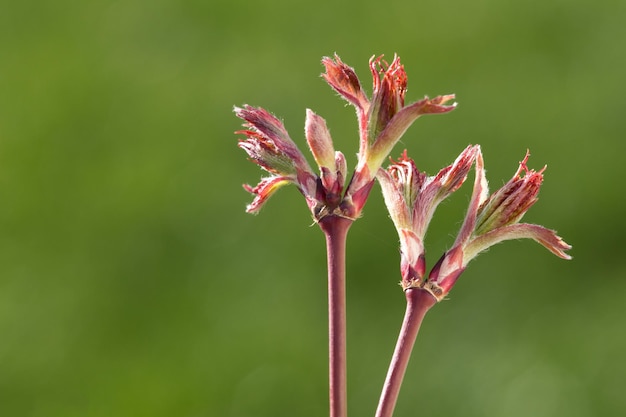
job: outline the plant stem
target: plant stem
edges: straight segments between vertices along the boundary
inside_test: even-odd
[[[438,301],[427,291],[420,288],[410,288],[405,291],[407,303],[404,319],[383,388],[376,413],[376,417],[391,417],[394,410],[404,375],[406,370],[416,337],[419,331],[423,319],[426,313]]]
[[[347,417],[346,339],[345,255],[347,234],[353,220],[331,215],[322,219],[319,223],[326,237],[328,269],[329,334],[329,395],[330,417]]]

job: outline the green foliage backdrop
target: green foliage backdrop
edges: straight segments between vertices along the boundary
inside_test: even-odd
[[[531,151],[530,167],[549,165],[539,202],[526,219],[556,229],[573,247],[573,262],[562,261],[532,242],[508,242],[473,261],[449,298],[427,315],[400,397],[396,416],[557,416],[580,417],[623,415],[626,408],[626,308],[625,215],[624,177],[626,86],[626,2],[613,0],[449,1],[266,1],[218,0],[43,1],[2,3],[0,11],[0,415],[20,417],[294,417],[323,416],[327,411],[324,241],[295,188],[280,191],[256,218],[243,212],[250,198],[240,184],[255,183],[262,174],[236,145],[238,124],[231,106],[247,103],[265,107],[279,116],[302,148],[305,107],[326,118],[336,144],[353,163],[357,147],[355,115],[320,78],[320,57],[336,52],[357,70],[369,90],[367,61],[372,54],[400,55],[410,78],[407,100],[455,92],[460,106],[452,114],[421,119],[407,133],[393,155],[406,147],[422,169],[432,173],[448,163],[469,143],[481,143],[492,189],[510,178],[528,147]],[[405,306],[399,286],[397,239],[376,186],[362,219],[352,228],[348,249],[349,407],[352,416],[372,416]],[[438,211],[426,241],[431,264],[450,243],[461,221],[471,187],[466,185]]]

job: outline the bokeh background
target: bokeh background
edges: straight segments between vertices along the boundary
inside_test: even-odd
[[[3,2],[0,6],[0,415],[15,417],[206,417],[317,417],[327,414],[325,259],[323,241],[295,187],[279,191],[257,217],[243,213],[251,197],[240,184],[257,182],[262,173],[236,145],[239,122],[232,114],[232,105],[262,105],[283,119],[293,138],[304,148],[303,126],[306,107],[326,118],[337,146],[353,165],[358,144],[354,114],[321,79],[320,57],[336,52],[357,71],[370,92],[368,60],[373,54],[400,55],[410,78],[407,100],[455,92],[460,106],[452,114],[419,119],[393,153],[408,149],[422,170],[432,173],[451,162],[468,143],[481,143],[492,189],[510,178],[528,147],[531,151],[530,167],[549,165],[539,201],[524,219],[556,229],[573,247],[573,262],[561,261],[532,241],[508,242],[492,249],[470,265],[449,298],[426,316],[399,400],[395,416],[622,416],[626,410],[626,291],[624,174],[626,89],[626,2],[616,0],[446,1],[441,2],[375,1],[210,0],[39,1]],[[373,415],[405,306],[399,282],[397,239],[376,186],[362,218],[352,227],[348,249],[349,407],[352,416]],[[471,192],[467,184],[440,208],[426,238],[431,265],[453,241]]]

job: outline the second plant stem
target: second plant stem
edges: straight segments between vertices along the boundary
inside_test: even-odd
[[[403,379],[415,341],[425,314],[438,301],[427,291],[420,288],[410,288],[405,291],[407,302],[406,310],[401,329],[386,378],[381,395],[375,417],[391,417],[393,413]]]
[[[329,345],[329,395],[330,417],[347,417],[347,383],[346,360],[346,317],[345,262],[346,240],[348,231],[352,223],[352,220],[336,216],[329,216],[318,222],[326,237],[328,269]]]

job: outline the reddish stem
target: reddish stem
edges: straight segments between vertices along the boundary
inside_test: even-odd
[[[345,279],[345,254],[347,233],[353,221],[348,219],[332,215],[324,218],[318,223],[325,234],[327,247],[328,275],[329,330],[329,391],[330,417],[347,417],[346,339],[346,312]]]
[[[429,292],[420,288],[410,288],[405,291],[407,303],[404,319],[387,375],[383,388],[376,413],[376,417],[391,417],[394,410],[404,375],[406,370],[413,347],[423,319],[426,313],[437,301]]]

